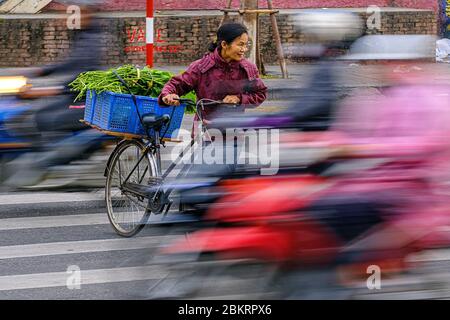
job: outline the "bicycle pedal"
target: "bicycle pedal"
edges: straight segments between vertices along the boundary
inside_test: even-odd
[[[131,192],[144,197],[148,197],[154,194],[156,190],[154,185],[144,185],[135,183],[127,182],[122,185],[122,189],[125,191]]]
[[[158,177],[149,177],[148,180],[148,185],[155,185],[160,184],[163,180],[162,178]]]
[[[172,206],[173,202],[173,200],[168,200],[167,202],[167,206],[165,210],[164,215],[168,215],[167,214]]]

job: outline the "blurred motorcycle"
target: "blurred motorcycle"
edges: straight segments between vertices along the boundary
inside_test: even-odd
[[[52,98],[63,103],[67,103],[67,99],[58,100],[58,93],[65,91],[63,86],[33,87],[26,76],[0,76],[0,185],[6,189],[45,189],[67,187],[71,188],[88,187],[101,187],[101,172],[95,169],[104,159],[95,159],[104,154],[104,148],[113,142],[112,138],[82,124],[78,120],[83,118],[84,106],[65,105],[54,111],[54,116],[60,124],[48,129],[40,127],[38,117],[45,117],[45,113],[39,114],[39,110],[45,109],[48,104],[55,103]]]
[[[298,95],[287,109],[276,113],[262,114],[255,116],[251,114],[224,114],[215,118],[213,122],[213,127],[223,131],[232,128],[256,130],[266,129],[287,132],[319,132],[328,130],[333,121],[333,115],[341,97],[339,91],[337,73],[342,70],[331,52],[337,49],[347,46],[360,36],[363,30],[363,24],[359,16],[355,14],[331,10],[312,10],[294,17],[294,26],[307,37],[308,44],[291,54],[310,58],[315,62],[313,70],[306,87],[298,90]],[[223,180],[255,176],[261,174],[261,167],[248,165],[220,166],[201,165],[191,171],[188,177],[197,179],[201,177],[205,179],[196,186],[191,183],[179,182],[180,187],[174,187],[180,191],[180,200],[184,208],[189,207],[194,214],[201,215],[205,213],[210,204],[217,200],[222,194],[218,184]],[[305,164],[302,154],[303,150],[299,152],[290,148],[280,157],[279,173],[319,173],[327,169],[331,164],[327,162]]]
[[[398,214],[399,198],[408,199],[430,187],[422,180],[372,181],[353,183],[354,172],[341,170],[339,174],[319,175],[296,174],[267,177],[249,177],[242,179],[223,181],[220,185],[222,197],[208,208],[202,228],[162,248],[160,257],[170,275],[151,288],[147,297],[152,299],[210,297],[231,292],[243,298],[296,299],[355,299],[365,286],[368,276],[366,270],[368,266],[378,266],[385,277],[417,270],[417,264],[408,263],[407,258],[425,250],[447,247],[450,243],[450,237],[440,229],[448,220],[445,213],[448,207],[432,208],[425,214],[420,213]]]
[[[386,90],[385,95],[369,103],[364,95],[354,97],[348,101],[330,132],[324,133],[316,145],[331,149],[329,155],[346,161],[333,162],[335,166],[345,165],[348,170],[337,169],[333,166],[320,175],[282,175],[266,178],[250,178],[224,183],[222,197],[209,207],[205,219],[210,224],[161,250],[173,260],[169,266],[174,273],[150,289],[150,298],[211,296],[224,293],[227,283],[235,283],[232,293],[239,293],[244,298],[255,297],[307,299],[311,298],[330,299],[370,298],[369,270],[377,270],[383,274],[383,295],[398,292],[406,295],[420,285],[420,294],[426,297],[429,291],[438,290],[443,297],[449,293],[448,273],[435,272],[443,268],[428,269],[420,259],[411,258],[437,248],[446,249],[450,244],[449,227],[448,182],[444,169],[449,155],[448,88],[430,85],[428,78],[420,77],[420,84],[403,83]],[[411,47],[419,48],[426,38],[414,36],[410,38],[370,37],[359,43],[370,49],[371,57],[375,56],[371,40],[385,44],[384,49],[392,47],[391,39],[403,45],[405,59],[426,57],[426,52],[412,52]],[[290,133],[281,143],[288,148],[301,148],[308,135]],[[348,158],[366,159],[372,161],[372,167],[360,168],[353,163],[348,167]]]

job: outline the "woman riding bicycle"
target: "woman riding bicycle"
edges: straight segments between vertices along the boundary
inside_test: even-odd
[[[220,101],[226,104],[236,104],[235,112],[243,112],[245,108],[258,107],[267,97],[267,88],[259,77],[258,70],[256,66],[244,57],[247,50],[249,38],[247,29],[243,25],[236,23],[229,23],[221,26],[217,32],[217,40],[210,45],[209,52],[202,58],[192,63],[184,73],[171,79],[164,87],[159,98],[159,104],[175,106],[179,105],[178,97],[194,90],[198,99],[208,99]],[[203,109],[201,115],[204,121],[213,118],[213,113],[219,111],[220,106]],[[194,121],[199,120],[197,116]]]

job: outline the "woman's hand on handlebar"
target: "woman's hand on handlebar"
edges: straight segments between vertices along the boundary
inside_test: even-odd
[[[162,99],[165,104],[172,106],[179,106],[180,104],[180,100],[179,102],[180,97],[176,94],[169,94],[165,96]]]
[[[238,96],[234,95],[228,95],[223,99],[223,103],[228,104],[236,104],[236,105],[240,103],[240,98]]]

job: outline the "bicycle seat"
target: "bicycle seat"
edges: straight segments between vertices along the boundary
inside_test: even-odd
[[[143,124],[145,127],[154,128],[159,128],[170,121],[170,116],[166,114],[160,116],[153,113],[147,113],[149,114],[144,114],[142,117]]]

